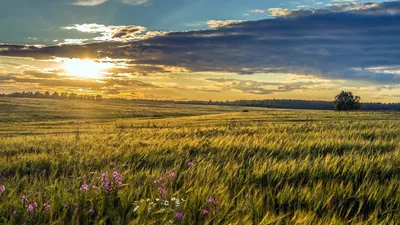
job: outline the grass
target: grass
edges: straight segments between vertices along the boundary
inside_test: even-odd
[[[242,112],[244,108],[209,106],[194,106],[186,105],[114,102],[109,101],[91,102],[1,98],[0,103],[0,184],[5,185],[6,190],[0,194],[0,223],[9,224],[349,224],[396,224],[400,219],[400,150],[399,146],[400,130],[399,113],[363,113],[365,112],[340,113],[324,111],[273,110],[253,108],[247,113]],[[108,171],[111,181],[113,171],[118,171],[123,177],[123,187],[115,186],[108,192],[103,185],[102,174]],[[37,212],[29,213],[26,205],[38,202]],[[29,202],[25,205],[22,200],[22,194],[29,195]],[[82,184],[88,184],[88,191],[80,190]],[[44,202],[51,206],[48,212],[44,206]]]

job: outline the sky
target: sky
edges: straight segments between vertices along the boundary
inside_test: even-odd
[[[272,98],[285,99],[330,100],[341,90],[347,90],[361,96],[362,101],[400,102],[400,1],[312,0],[167,0],[15,0],[0,2],[0,93],[6,93],[26,91],[74,92],[82,94],[100,94],[106,97],[116,97],[150,99],[195,100],[209,100],[268,99]]]

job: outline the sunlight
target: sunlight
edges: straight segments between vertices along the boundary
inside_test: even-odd
[[[63,61],[63,66],[64,68],[70,75],[82,78],[99,79],[103,77],[103,73],[108,69],[112,67],[112,64],[110,63],[95,62],[95,61],[88,59],[69,59]]]

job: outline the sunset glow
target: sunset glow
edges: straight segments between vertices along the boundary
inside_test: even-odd
[[[101,79],[103,76],[104,72],[108,69],[112,67],[112,64],[108,63],[96,62],[92,60],[88,59],[69,59],[63,61],[63,67],[69,75],[75,76],[80,78],[93,79]]]

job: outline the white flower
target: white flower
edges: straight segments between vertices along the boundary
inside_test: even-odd
[[[165,200],[164,203],[164,205],[168,206],[169,205],[169,201],[167,200]]]
[[[170,199],[172,200],[170,201],[175,201],[177,199],[174,197]]]
[[[160,199],[158,198],[156,198],[156,201],[160,201]]]

